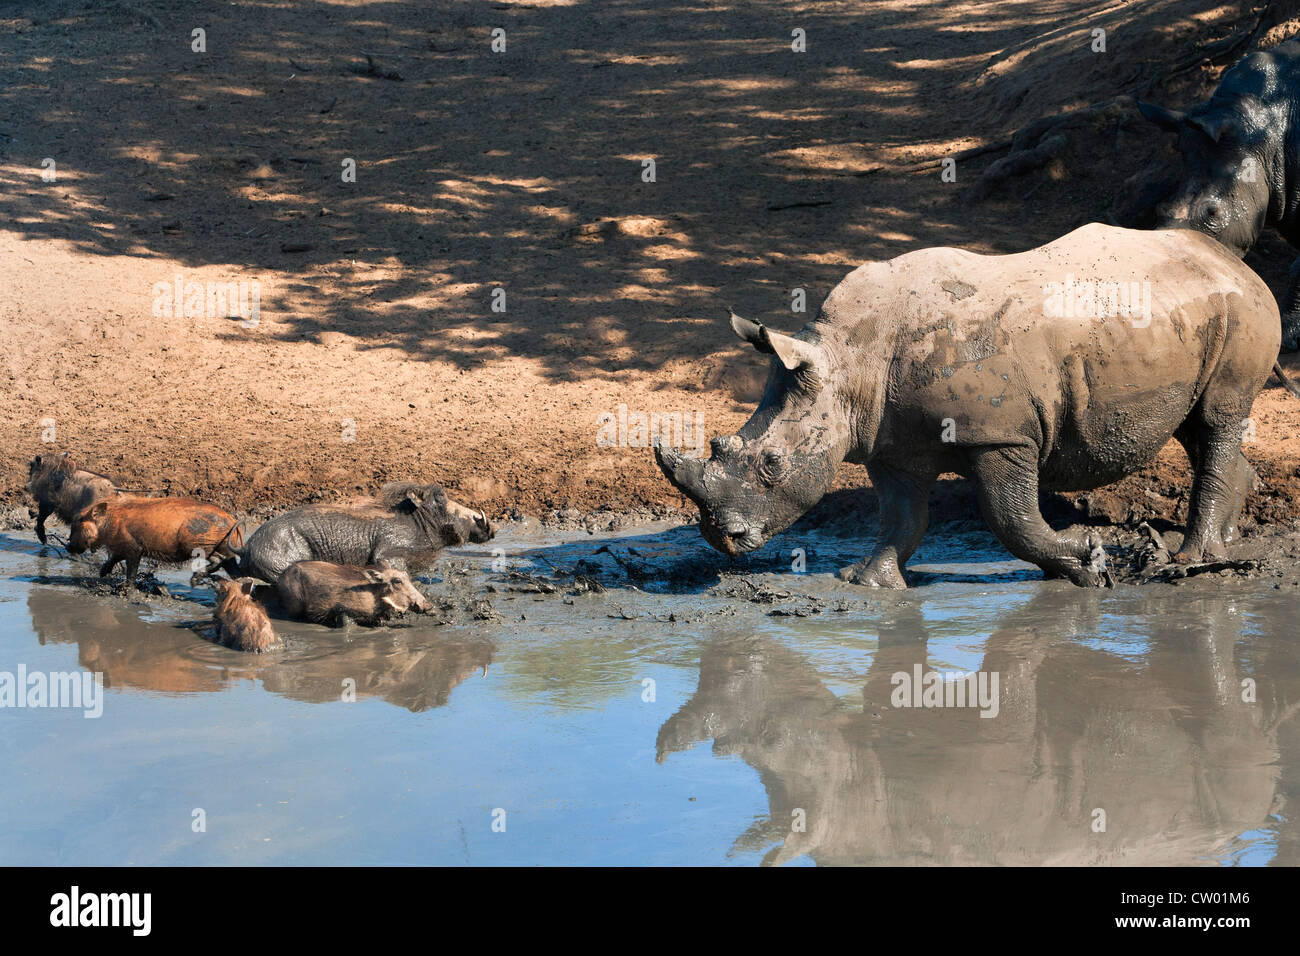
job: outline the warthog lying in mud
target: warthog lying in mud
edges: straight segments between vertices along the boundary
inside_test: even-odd
[[[236,550],[243,541],[242,532],[233,516],[215,505],[189,498],[143,498],[121,496],[97,502],[74,518],[68,546],[69,553],[75,555],[103,548],[110,556],[99,571],[105,578],[119,561],[126,561],[127,586],[133,585],[142,557],[165,563],[180,564],[200,557],[209,563],[202,573],[209,574],[221,567],[233,576],[237,571]]]
[[[217,640],[224,645],[238,650],[259,653],[265,652],[277,644],[277,637],[265,610],[251,596],[254,586],[261,583],[251,578],[243,578],[235,580],[214,579],[213,584],[217,599],[214,611],[215,633]]]
[[[364,626],[374,626],[389,618],[411,610],[425,614],[430,608],[430,603],[411,581],[406,572],[394,568],[385,561],[365,568],[319,561],[305,561],[293,564],[278,578],[276,586],[283,609],[292,617],[335,627],[344,626],[349,619]]]
[[[1186,538],[1175,560],[1187,563],[1223,558],[1256,473],[1240,451],[1245,420],[1275,361],[1280,337],[1277,305],[1264,282],[1214,239],[1190,230],[1137,231],[1090,223],[1044,246],[1015,255],[984,256],[949,248],[932,248],[861,266],[830,292],[817,318],[793,338],[733,315],[738,336],[774,358],[761,405],[737,434],[715,438],[708,461],[657,446],[657,461],[668,479],[699,506],[703,537],[729,556],[756,549],[820,501],[843,460],[866,465],[880,502],[879,543],[871,556],[839,574],[862,586],[906,587],[901,570],[926,533],[930,487],[942,472],[973,477],[987,523],[1011,554],[1082,586],[1105,584],[1104,554],[1087,534],[1055,532],[1039,513],[1038,490],[1087,490],[1116,481],[1150,462],[1173,436],[1188,452],[1194,471]],[[1078,279],[1092,288],[1149,286],[1149,314],[1125,316],[1061,306],[1049,293]]]
[[[114,496],[118,493],[112,481],[104,476],[80,469],[67,452],[56,456],[36,456],[29,465],[28,491],[37,502],[38,510],[35,530],[41,544],[47,544],[45,520],[52,514],[70,526],[78,514],[97,502]]]
[[[417,571],[430,565],[440,549],[468,542],[485,542],[493,536],[493,529],[486,516],[448,499],[441,486],[397,483],[384,486],[378,497],[348,504],[315,504],[298,508],[269,520],[250,535],[240,561],[242,571],[273,583],[295,562],[312,560],[363,566],[387,560],[397,567]]]

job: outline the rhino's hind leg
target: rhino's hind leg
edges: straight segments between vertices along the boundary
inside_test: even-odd
[[[1281,346],[1284,351],[1295,351],[1300,349],[1300,258],[1296,258],[1291,265],[1288,284],[1283,300],[1279,303],[1281,314]]]
[[[1173,557],[1176,562],[1192,564],[1207,560],[1227,559],[1227,545],[1234,537],[1241,508],[1257,474],[1241,452],[1239,427],[1234,424],[1226,427],[1199,426],[1187,424],[1175,434],[1186,450],[1194,471],[1185,538],[1180,549]]]
[[[837,572],[840,578],[851,583],[870,587],[907,588],[901,569],[919,545],[927,529],[929,496],[935,478],[922,478],[879,464],[871,464],[868,470],[879,499],[880,522],[877,547],[867,559]]]
[[[1086,537],[1054,531],[1043,518],[1038,505],[1038,467],[1036,449],[1022,447],[997,447],[977,450],[971,454],[972,473],[976,480],[981,507],[986,521],[1000,542],[1016,557],[1037,565],[1050,577],[1063,577],[1080,586],[1098,587],[1107,584],[1104,568],[1093,566],[1093,542]]]

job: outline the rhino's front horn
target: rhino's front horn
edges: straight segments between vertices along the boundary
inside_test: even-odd
[[[657,463],[669,481],[690,497],[694,497],[702,491],[702,481],[704,461],[698,458],[688,458],[675,450],[662,444],[656,440],[654,444],[654,452]]]

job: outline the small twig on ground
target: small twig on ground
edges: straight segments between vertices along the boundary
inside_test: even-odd
[[[393,81],[403,81],[402,75],[396,71],[379,68],[376,64],[373,55],[367,53],[363,53],[367,61],[365,69],[358,65],[352,65],[351,71],[359,75],[370,76]]]

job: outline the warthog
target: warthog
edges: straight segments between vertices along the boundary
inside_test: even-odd
[[[386,562],[366,567],[343,565],[320,561],[304,561],[293,564],[278,578],[276,586],[283,609],[292,617],[336,627],[343,626],[349,619],[365,626],[374,626],[389,618],[413,610],[421,614],[430,610],[430,603],[413,584],[406,572],[394,568]]]
[[[221,567],[234,576],[238,569],[236,550],[243,541],[242,532],[233,516],[215,505],[189,498],[140,498],[123,496],[98,502],[74,518],[68,549],[73,555],[104,548],[110,555],[99,572],[105,578],[119,561],[127,561],[127,586],[133,584],[141,558],[176,564],[200,558],[209,562],[202,573],[209,574]]]
[[[259,653],[265,652],[277,644],[277,638],[265,610],[251,596],[254,586],[260,583],[251,578],[242,578],[235,580],[214,579],[213,585],[217,598],[214,614],[216,639],[221,643],[238,650]]]
[[[441,486],[397,483],[384,486],[378,497],[354,503],[308,505],[270,519],[250,535],[240,561],[242,571],[272,583],[294,562],[313,560],[363,566],[387,559],[396,567],[417,571],[430,565],[441,548],[469,542],[487,542],[495,533],[485,515],[448,499]]]
[[[36,534],[42,545],[48,541],[44,522],[52,513],[66,524],[71,525],[76,516],[97,502],[112,497],[118,493],[112,481],[106,477],[79,468],[67,452],[56,456],[36,456],[29,465],[28,490],[38,503]]]

